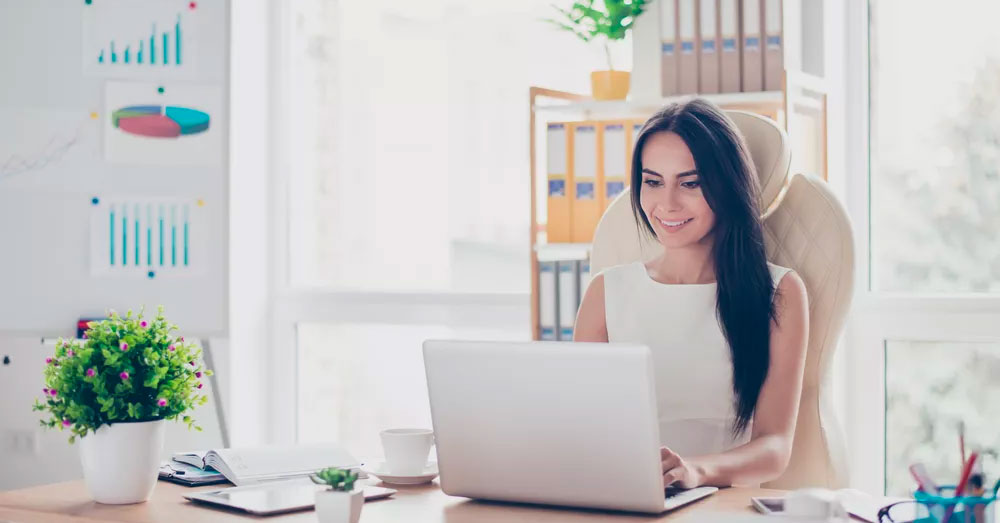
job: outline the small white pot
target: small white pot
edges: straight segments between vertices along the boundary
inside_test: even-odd
[[[86,485],[93,499],[99,503],[112,504],[127,504],[144,502],[149,499],[156,484],[161,453],[163,445],[165,424],[164,419],[146,422],[121,422],[103,426],[79,440],[81,461]]]
[[[337,491],[326,489],[317,491],[316,496],[315,510],[320,523],[358,523],[364,502],[363,492],[360,488],[350,492]]]

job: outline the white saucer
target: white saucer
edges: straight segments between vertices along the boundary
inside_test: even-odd
[[[385,462],[366,463],[360,468],[366,473],[377,477],[383,482],[388,484],[405,485],[414,485],[426,483],[431,481],[438,476],[438,469],[436,461],[429,461],[422,472],[416,475],[410,475],[394,474],[388,471]]]

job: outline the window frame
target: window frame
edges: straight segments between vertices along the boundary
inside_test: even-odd
[[[869,46],[871,0],[863,2],[845,2],[844,50],[845,54],[845,153],[847,174],[844,178],[846,206],[854,226],[856,263],[855,295],[843,339],[845,356],[843,371],[836,379],[844,404],[840,414],[845,437],[851,486],[873,493],[883,494],[885,487],[885,353],[887,342],[901,341],[924,342],[963,342],[994,343],[1000,340],[1000,295],[960,293],[942,294],[883,292],[873,290],[871,283],[871,164]]]

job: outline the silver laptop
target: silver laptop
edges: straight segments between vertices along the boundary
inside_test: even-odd
[[[715,486],[681,491],[664,489],[659,452],[659,434],[650,349],[640,345],[595,343],[444,341],[427,340],[423,349],[442,490],[447,494],[472,498],[654,513],[667,511],[716,492]]]

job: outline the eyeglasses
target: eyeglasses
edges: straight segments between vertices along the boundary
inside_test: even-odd
[[[878,512],[878,523],[944,523],[990,523],[994,522],[991,503],[993,500],[989,498],[958,498],[957,502],[928,504],[924,501],[912,500],[906,500],[893,503],[882,508]],[[952,511],[949,517],[949,507]]]

